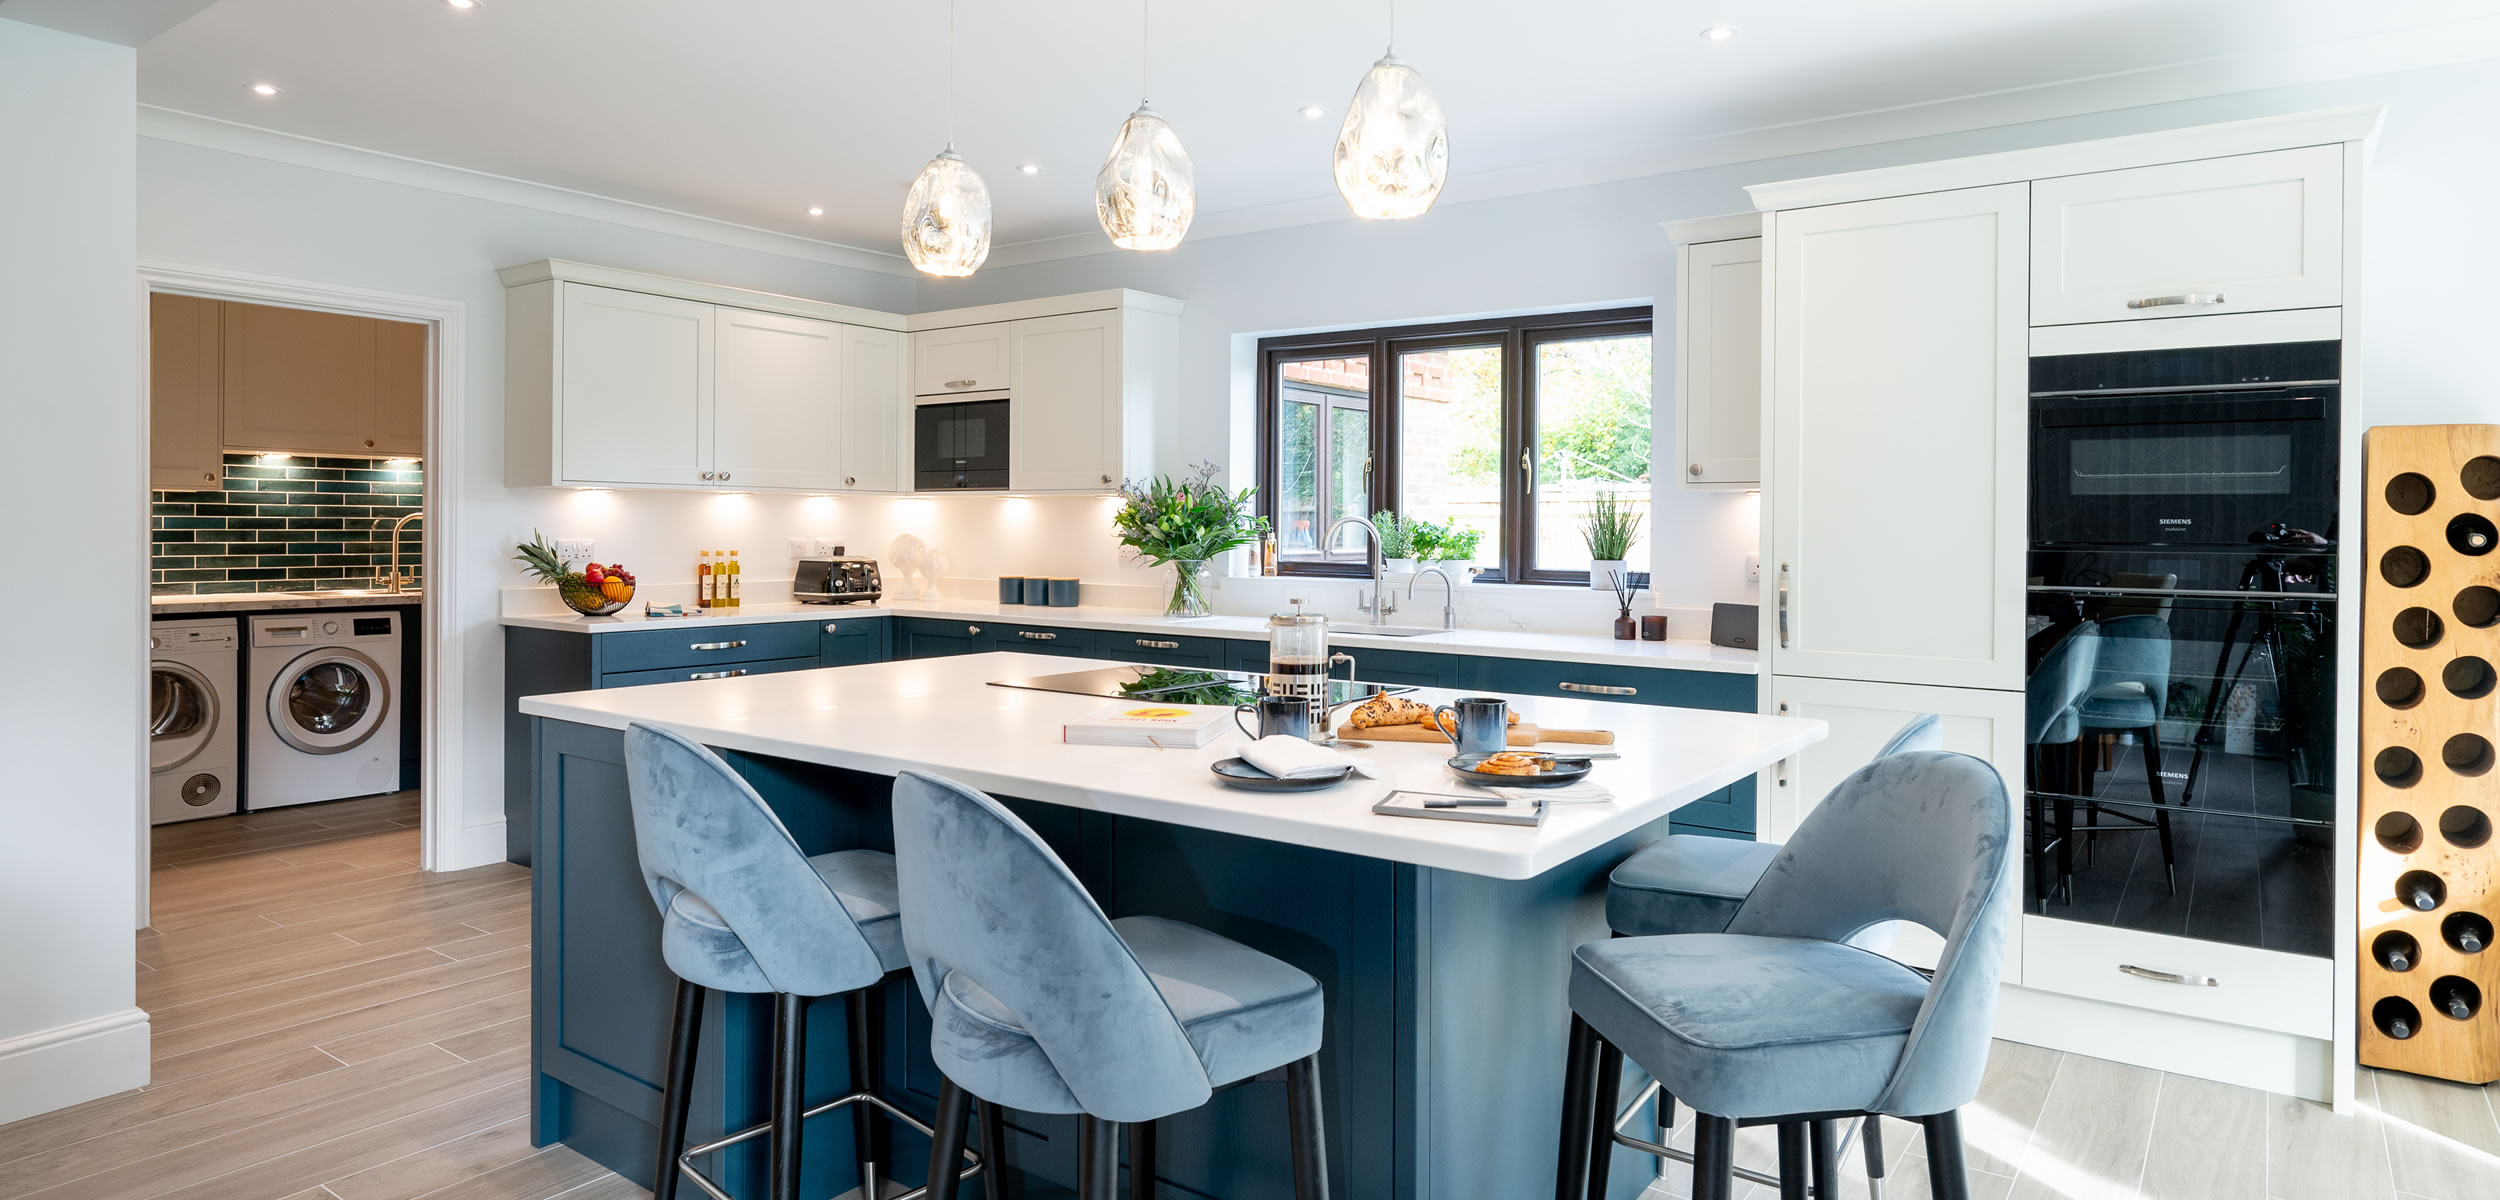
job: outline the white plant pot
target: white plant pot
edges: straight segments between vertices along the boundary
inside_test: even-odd
[[[1616,590],[1617,582],[1629,575],[1625,560],[1592,560],[1590,567],[1590,588],[1595,591],[1612,592]]]
[[[1383,557],[1382,564],[1384,575],[1412,574],[1417,569],[1417,560],[1411,557],[1399,558]]]

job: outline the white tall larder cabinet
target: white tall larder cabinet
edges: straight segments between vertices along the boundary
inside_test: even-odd
[[[2027,332],[2025,322],[2027,187],[2016,183],[1773,213],[1771,328],[1762,610],[1777,674],[2006,690],[2022,689]]]
[[[714,305],[630,291],[562,283],[560,350],[561,385],[555,393],[558,482],[585,485],[702,485],[712,460]],[[524,405],[530,398],[512,395],[506,403]]]
[[[759,488],[829,490],[840,487],[845,408],[844,327],[838,324],[774,314],[723,308],[716,319],[717,359],[712,435],[714,481]]]

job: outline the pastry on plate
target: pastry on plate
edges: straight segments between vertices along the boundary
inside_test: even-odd
[[[1537,756],[1515,752],[1502,752],[1488,756],[1475,764],[1473,769],[1482,774],[1523,776],[1536,774],[1543,770],[1545,761]]]
[[[1413,700],[1387,695],[1378,695],[1367,700],[1353,709],[1348,718],[1349,724],[1356,729],[1421,724],[1429,722],[1432,716],[1431,707]]]

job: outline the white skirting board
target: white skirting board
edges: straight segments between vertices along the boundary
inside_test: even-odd
[[[455,843],[446,849],[448,861],[439,861],[428,865],[428,870],[440,872],[465,870],[506,860],[507,849],[505,837],[506,819],[499,816],[474,821],[463,826],[458,832]]]
[[[0,1041],[0,1125],[146,1085],[150,1077],[150,1020],[147,1012],[135,1007],[108,1015]]]
[[[2147,1068],[2326,1102],[2331,1098],[2333,1047],[2329,1041],[2182,1016],[2009,985],[2002,988],[1995,1032],[1998,1038]]]

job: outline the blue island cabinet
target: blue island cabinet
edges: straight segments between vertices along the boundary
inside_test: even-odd
[[[1602,936],[1605,872],[1660,831],[1653,825],[1527,881],[1505,881],[1009,798],[1111,915],[1156,914],[1196,924],[1290,961],[1322,982],[1328,999],[1322,1069],[1331,1194],[1343,1200],[1515,1200],[1551,1189],[1571,949]],[[651,1178],[673,979],[660,959],[658,917],[638,872],[618,732],[532,717],[538,858],[533,874],[533,1141],[563,1143],[647,1186]],[[1292,1195],[1282,1082],[1258,1078],[1218,1094],[1205,1108],[1161,1121],[1157,1191],[1162,1197],[1285,1200]],[[770,804],[805,852],[891,847],[890,778],[733,752],[725,756]],[[762,1121],[767,1107],[769,1012],[764,1002],[735,997],[707,1003],[690,1141]],[[928,1018],[906,976],[883,986],[878,1088],[926,1119],[940,1081],[927,1053]],[[1025,1198],[1069,1195],[1076,1168],[1074,1117],[1013,1113],[1004,1161]],[[841,1005],[829,1001],[810,1008],[806,1080],[811,1105],[844,1093],[849,1071]],[[851,1120],[808,1123],[802,1193],[834,1196],[855,1186]],[[711,1167],[737,1196],[762,1194],[762,1140],[718,1156]],[[927,1139],[899,1128],[884,1153],[899,1183],[917,1185],[926,1173]],[[1649,1173],[1627,1151],[1619,1154],[1612,1196],[1632,1200]]]

